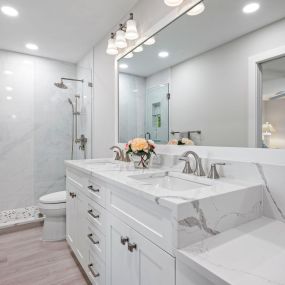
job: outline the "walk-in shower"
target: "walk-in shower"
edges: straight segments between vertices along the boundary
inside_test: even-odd
[[[80,99],[80,95],[75,95],[75,102],[73,102],[69,97],[68,100],[72,107],[72,138],[71,157],[72,161],[74,158],[74,143],[76,144],[80,144],[79,149],[81,149],[84,153],[84,157],[86,160],[86,145],[88,140],[87,139],[84,134],[81,134],[80,138],[78,138],[78,117],[80,116],[79,103]],[[63,82],[66,81],[71,81],[84,83],[84,80],[69,78],[61,78],[60,82],[58,82],[54,83],[55,86],[61,89],[68,89],[68,86]]]

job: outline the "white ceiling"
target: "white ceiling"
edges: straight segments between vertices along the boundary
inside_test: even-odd
[[[0,0],[0,6],[6,5],[16,8],[19,12],[19,16],[16,18],[4,16],[0,11],[0,49],[9,50],[52,58],[75,63],[95,44],[107,34],[114,25],[118,24],[120,20],[132,7],[138,0],[49,0],[45,1],[39,0]],[[39,47],[39,51],[28,51],[25,47],[26,42],[31,42],[36,43]]]
[[[285,17],[285,0],[257,0],[260,4],[260,10],[253,14],[243,14],[242,7],[252,1],[244,0],[204,0],[206,9],[204,13],[194,17],[185,15],[163,30],[156,36],[156,45],[145,47],[143,52],[136,54],[132,59],[122,59],[121,62],[127,63],[129,67],[125,72],[145,77],[193,57],[255,30],[281,19]],[[162,59],[157,56],[162,49],[168,51],[170,55],[168,58]]]

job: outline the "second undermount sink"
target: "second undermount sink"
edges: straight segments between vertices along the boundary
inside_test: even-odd
[[[138,175],[134,175],[130,176],[130,178],[138,180],[142,182],[144,182],[144,184],[152,185],[155,187],[163,188],[172,191],[184,191],[211,186],[211,184],[202,183],[194,181],[191,180],[191,177],[185,177],[189,175],[187,175],[174,172],[161,172],[163,173],[144,174]]]

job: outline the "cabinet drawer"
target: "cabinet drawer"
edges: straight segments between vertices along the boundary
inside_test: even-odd
[[[88,229],[88,235],[87,233],[88,245],[89,251],[93,251],[96,254],[101,258],[104,263],[105,261],[106,252],[105,254],[106,248],[106,242],[105,237],[100,231],[96,230],[94,226],[92,226],[89,222]]]
[[[95,254],[90,251],[89,254],[89,261],[87,269],[87,274],[89,278],[89,279],[93,285],[105,285],[105,265],[96,254]]]
[[[104,207],[106,206],[106,191],[104,186],[99,182],[92,178],[93,179],[89,179],[88,182],[87,189],[88,197],[99,204]]]
[[[88,219],[91,224],[98,230],[103,234],[105,235],[106,229],[106,210],[101,206],[95,202],[93,202],[89,200],[87,209]]]

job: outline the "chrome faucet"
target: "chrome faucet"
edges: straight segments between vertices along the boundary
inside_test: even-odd
[[[128,153],[124,154],[124,151],[118,146],[114,146],[109,149],[112,150],[116,153],[115,160],[127,162],[130,162],[130,159]]]
[[[192,173],[197,176],[205,176],[205,173],[202,164],[201,159],[196,152],[192,151],[188,151],[184,153],[179,159],[185,161],[185,166],[183,170],[183,173],[192,174]],[[194,171],[191,167],[190,163],[190,159],[189,155],[191,155],[194,157],[195,161],[195,168]]]

